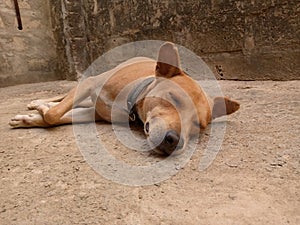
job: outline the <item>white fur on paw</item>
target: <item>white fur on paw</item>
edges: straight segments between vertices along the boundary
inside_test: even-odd
[[[36,110],[40,105],[46,103],[44,101],[40,100],[33,100],[35,101],[31,101],[27,106],[28,109],[31,110]]]
[[[13,128],[21,128],[32,127],[37,125],[36,122],[40,121],[38,120],[43,120],[41,116],[42,115],[36,114],[31,114],[29,115],[17,115],[13,118],[11,120],[9,123],[9,125]]]

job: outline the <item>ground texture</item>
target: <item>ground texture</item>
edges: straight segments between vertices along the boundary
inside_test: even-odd
[[[123,185],[107,180],[92,169],[78,150],[72,126],[62,126],[49,129],[9,129],[8,122],[15,114],[26,113],[26,104],[35,99],[54,96],[70,89],[76,83],[63,81],[37,84],[0,88],[0,175],[0,224],[137,224],[213,224],[291,224],[296,225],[300,223],[300,81],[278,82],[246,82],[224,81],[220,83],[225,94],[241,102],[241,109],[236,113],[228,117],[226,134],[220,151],[210,167],[204,171],[199,171],[199,162],[203,153],[200,146],[185,167],[178,169],[178,173],[169,179],[154,185],[136,187]],[[115,139],[111,125],[105,124],[97,124],[97,129],[103,141],[112,147],[112,153],[121,159],[135,164],[152,162],[155,156],[148,153],[136,153],[124,148]],[[204,140],[210,136],[204,133]]]

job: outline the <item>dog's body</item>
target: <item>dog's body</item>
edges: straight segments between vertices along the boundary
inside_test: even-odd
[[[133,116],[138,117],[143,122],[145,131],[150,145],[157,149],[159,152],[170,154],[177,149],[183,149],[190,136],[198,132],[200,128],[205,128],[214,118],[235,112],[239,107],[238,103],[226,98],[218,97],[213,101],[208,98],[195,81],[188,76],[181,70],[177,48],[172,43],[165,43],[160,49],[157,61],[146,58],[134,58],[103,74],[85,79],[75,88],[70,91],[66,96],[45,100],[37,100],[28,105],[28,109],[35,109],[39,111],[39,114],[26,115],[18,115],[11,120],[10,124],[13,128],[26,127],[49,127],[49,126],[92,121],[123,122],[127,122],[130,115],[131,110],[134,110]],[[134,102],[129,102],[131,101],[129,96],[134,96]],[[84,101],[90,97],[91,102]]]

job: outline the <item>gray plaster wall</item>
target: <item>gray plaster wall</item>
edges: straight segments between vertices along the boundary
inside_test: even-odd
[[[300,79],[300,63],[300,43],[299,39],[300,33],[299,21],[300,13],[300,2],[296,0],[189,0],[182,1],[176,0],[86,0],[77,1],[62,0],[64,7],[64,23],[67,39],[68,51],[72,64],[74,76],[79,76],[90,63],[105,52],[121,44],[141,40],[146,40],[150,39],[171,41],[181,45],[193,51],[204,59],[213,71],[218,79],[257,80],[263,80],[267,79],[278,80]]]
[[[19,4],[23,25],[23,30],[18,30],[17,27],[18,27],[16,18],[14,5],[12,0],[1,0],[0,3],[0,87],[23,83],[29,83],[53,80],[61,79],[65,76],[59,71],[58,62],[59,61],[56,47],[56,41],[54,37],[51,20],[49,1],[45,0],[41,1],[19,0]]]

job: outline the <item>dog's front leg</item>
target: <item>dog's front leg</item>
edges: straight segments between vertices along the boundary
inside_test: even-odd
[[[50,108],[47,104],[43,104],[41,105],[37,108],[40,113],[43,117],[45,122],[50,125],[57,125],[61,124],[61,119],[64,115],[66,113],[72,109],[75,106],[90,96],[94,91],[97,86],[99,79],[98,81],[96,77],[90,77],[80,83],[77,87],[73,88],[61,102],[54,106]]]

